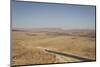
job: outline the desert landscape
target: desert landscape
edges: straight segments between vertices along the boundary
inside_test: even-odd
[[[12,3],[11,20],[11,66],[15,67],[24,66],[48,64],[68,63],[85,62],[96,61],[96,14],[96,6],[92,5],[88,5],[68,4],[63,4],[40,2],[28,2],[22,1],[22,2],[14,0],[12,0],[11,5]]]
[[[12,33],[12,65],[21,65],[38,64],[47,64],[54,63],[75,62],[88,61],[92,61],[96,60],[96,56],[95,49],[96,51],[95,47],[96,49],[95,42],[95,31],[93,30],[87,30],[89,31],[85,30],[84,31],[82,30],[76,30],[72,31],[74,30],[68,31],[59,30],[51,29],[53,30],[49,29],[43,29],[40,31],[41,30],[36,31],[32,31],[18,30],[13,30]],[[55,30],[55,32],[53,31]]]

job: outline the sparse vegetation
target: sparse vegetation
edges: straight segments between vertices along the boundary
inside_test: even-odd
[[[91,37],[92,38],[88,37],[89,34],[90,37],[91,34],[85,33],[85,35],[87,35],[87,36],[84,36],[84,34],[81,33],[82,36],[78,35],[77,36],[73,34],[73,35],[69,33],[63,33],[65,32],[61,33],[47,32],[25,32],[17,31],[13,31],[12,34],[12,41],[13,39],[12,48],[12,64],[15,65],[19,65],[36,64],[43,64],[50,63],[67,62],[71,62],[69,61],[73,62],[78,61],[80,60],[69,58],[70,57],[65,57],[59,56],[55,54],[49,53],[43,50],[42,48],[44,48],[57,51],[64,53],[76,54],[76,55],[84,57],[91,59],[94,59],[95,61],[95,37]],[[94,35],[92,34],[93,35],[91,36],[96,36]]]

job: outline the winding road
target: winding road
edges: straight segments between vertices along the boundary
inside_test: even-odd
[[[44,47],[37,47],[39,49],[45,52],[47,52],[47,53],[52,53],[52,54],[55,54],[58,57],[63,60],[63,61],[60,62],[64,62],[65,61],[65,62],[74,62],[74,61],[77,62],[77,61],[96,61],[94,59],[91,59],[86,57],[83,57],[75,54],[63,53],[59,51],[53,50],[49,48],[44,48]],[[68,58],[69,60],[67,60]],[[64,57],[64,58],[63,57]],[[62,58],[63,58],[63,59]],[[65,60],[66,59],[66,60]]]

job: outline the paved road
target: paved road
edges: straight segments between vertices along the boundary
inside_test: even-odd
[[[77,56],[78,55],[67,54],[59,52],[46,49],[44,49],[45,51],[56,54],[61,55],[66,57],[70,57],[74,58],[85,61],[95,61],[95,60],[83,57]]]

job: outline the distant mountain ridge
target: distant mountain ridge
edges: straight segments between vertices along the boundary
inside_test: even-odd
[[[59,28],[33,28],[29,29],[19,28],[15,28],[17,29],[12,29],[12,31],[26,31],[39,32],[95,32],[95,30],[89,29],[68,29],[70,30]]]

